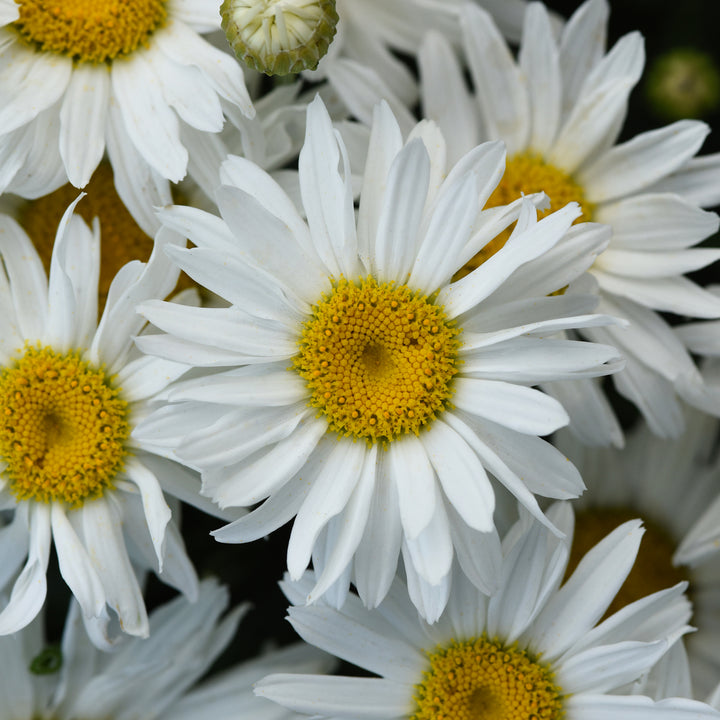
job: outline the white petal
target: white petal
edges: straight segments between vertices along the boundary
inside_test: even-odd
[[[597,208],[595,215],[596,220],[613,226],[612,247],[642,251],[666,251],[683,249],[699,242],[718,230],[718,216],[714,213],[703,211],[695,204],[676,195],[665,193],[644,193],[638,196],[624,198],[618,202],[604,204]]]
[[[70,182],[77,187],[85,186],[102,158],[105,147],[105,126],[110,97],[110,82],[109,67],[104,64],[78,63],[74,68],[60,111],[60,134],[59,149]]]
[[[395,576],[402,537],[402,530],[396,489],[383,462],[381,453],[376,481],[376,487],[364,536],[356,552],[355,559],[355,582],[360,596],[367,607],[373,608],[379,605],[387,593]]]
[[[570,203],[562,209],[547,216],[524,232],[514,234],[500,251],[495,254],[464,278],[442,289],[437,299],[437,303],[445,306],[448,317],[456,317],[475,306],[502,285],[512,274],[521,265],[540,256],[555,245],[562,237],[580,212],[576,203]]]
[[[375,479],[377,468],[377,445],[375,445],[365,455],[363,468],[357,484],[347,503],[345,510],[338,519],[343,520],[340,529],[318,581],[308,597],[308,604],[320,596],[337,580],[348,565],[362,538],[367,522],[375,487]]]
[[[123,471],[127,476],[139,489],[142,499],[145,516],[158,561],[159,571],[162,572],[164,551],[164,540],[166,527],[171,518],[171,512],[164,498],[162,490],[155,475],[146,467],[135,458],[129,458]]]
[[[669,644],[665,641],[647,643],[628,641],[606,646],[593,647],[564,660],[557,664],[558,681],[561,685],[564,693],[571,695],[588,692],[601,693],[616,689],[634,681],[651,669],[667,650]]]
[[[221,478],[214,487],[209,484],[209,472],[205,478],[205,492],[222,507],[248,505],[258,502],[280,488],[302,468],[314,452],[320,440],[327,433],[327,421],[322,418],[306,418],[296,431],[287,438],[279,442],[261,457],[231,473],[221,471]]]
[[[384,720],[409,715],[412,711],[412,687],[379,678],[352,678],[304,675],[269,675],[255,685],[255,693],[298,712],[337,718],[351,718],[359,720]]]
[[[279,370],[277,364],[272,365],[247,366],[217,375],[190,380],[176,384],[170,392],[171,401],[193,400],[231,405],[255,406],[253,407],[291,405],[307,398],[307,389],[304,383],[297,375],[286,370]]]
[[[298,160],[301,194],[311,236],[319,255],[328,269],[337,277],[343,272],[349,278],[358,273],[356,235],[350,173],[341,139],[333,130],[330,118],[321,99],[318,95],[308,108],[305,143]],[[342,156],[342,171],[337,167]]]
[[[209,133],[217,133],[222,129],[224,120],[222,107],[216,93],[207,82],[206,78],[197,67],[178,65],[161,52],[151,51],[146,54],[146,59],[153,73],[155,81],[159,82],[163,96],[168,105],[174,109],[182,120],[193,128]]]
[[[32,121],[40,113],[54,104],[64,93],[72,77],[73,65],[71,58],[57,53],[46,53],[38,52],[21,42],[4,48],[0,56],[0,84],[3,88],[3,102],[0,108],[0,134],[6,134]]]
[[[128,59],[113,64],[111,77],[113,96],[117,100],[127,133],[143,159],[164,177],[174,182],[178,182],[185,177],[188,159],[187,152],[180,142],[178,118],[165,101],[158,83],[142,53],[136,52]]]
[[[409,684],[415,682],[426,663],[423,653],[396,634],[390,634],[383,625],[377,629],[363,625],[363,617],[355,617],[323,607],[290,607],[289,620],[296,632],[307,642],[346,661],[394,681]]]
[[[234,248],[247,262],[264,270],[290,288],[303,300],[311,305],[317,303],[323,290],[328,289],[327,272],[319,265],[316,254],[307,254],[292,234],[292,228],[279,217],[269,212],[252,196],[234,186],[222,186],[216,193],[217,202],[223,217],[234,233]],[[245,311],[249,308],[242,306]]]
[[[525,79],[493,21],[490,15],[476,6],[467,4],[461,11],[461,21],[464,45],[476,94],[480,100],[484,126],[490,139],[501,139],[506,142],[509,154],[513,154],[526,147],[529,133],[529,101]]]
[[[571,576],[545,607],[535,623],[532,633],[534,648],[550,660],[557,657],[593,627],[604,613],[627,576],[634,562],[642,535],[641,522],[636,520],[625,523],[613,531],[585,555]]]
[[[373,268],[379,279],[388,282],[403,282],[409,271],[415,258],[418,241],[418,231],[427,194],[429,171],[429,157],[424,145],[420,139],[411,140],[396,156],[388,172],[386,191],[379,217],[374,245]]]
[[[569,420],[567,414],[556,400],[534,389],[499,381],[480,380],[461,377],[454,380],[453,402],[458,408],[500,424],[519,432],[531,435],[546,435],[567,424]]]
[[[47,281],[42,263],[31,241],[15,220],[5,215],[0,215],[0,251],[12,292],[13,305],[22,337],[33,342],[42,340],[45,331],[47,306]]]
[[[344,509],[360,477],[366,451],[361,443],[342,438],[330,453],[324,466],[312,481],[312,486],[294,522],[288,546],[288,567],[291,577],[297,579],[307,567],[310,560],[313,546],[320,532],[330,519]]]
[[[479,139],[477,110],[466,87],[460,66],[450,43],[439,33],[431,29],[425,37],[418,53],[418,60],[422,89],[423,116],[435,121],[439,126],[448,144],[448,157],[452,166],[468,149],[477,146]]]
[[[387,451],[387,470],[397,491],[399,505],[400,517],[405,535],[410,538],[415,538],[429,523],[433,515],[436,497],[435,488],[435,475],[422,442],[415,436],[409,434],[400,440],[392,442]]]
[[[562,85],[560,72],[559,53],[553,37],[553,30],[547,10],[540,4],[530,4],[525,14],[523,36],[518,59],[520,67],[526,76],[530,105],[530,132],[528,147],[542,154],[548,149],[554,139],[560,120]]]
[[[559,132],[553,147],[548,155],[548,161],[568,173],[579,173],[578,178],[585,178],[583,163],[598,154],[604,159],[608,154],[602,151],[609,145],[613,144],[624,119],[629,94],[641,75],[645,57],[642,36],[636,32],[622,37],[607,55],[603,57],[585,78],[578,98]],[[587,199],[591,194],[590,186],[584,185]]]
[[[28,520],[30,536],[28,557],[25,566],[13,585],[9,601],[0,614],[0,635],[15,633],[30,623],[40,611],[45,601],[47,590],[46,575],[50,552],[51,532],[50,509],[46,504],[33,503],[28,512]]]
[[[654,702],[649,698],[641,696],[628,696],[579,694],[566,699],[566,709],[569,715],[587,720],[616,720],[621,717],[625,720],[705,720],[716,720],[719,716],[718,711],[703,703],[691,699],[675,698]]]
[[[246,87],[242,67],[231,54],[217,49],[181,22],[175,21],[166,23],[164,28],[154,34],[153,39],[166,55],[179,64],[198,66],[217,93],[231,102],[247,117],[253,117],[255,112]]]
[[[57,553],[59,567],[63,578],[70,588],[80,605],[84,614],[91,617],[100,617],[105,607],[106,599],[105,590],[83,543],[67,517],[65,509],[58,503],[51,503],[51,514],[53,539]]]
[[[107,604],[115,610],[125,632],[133,635],[145,637],[148,633],[148,622],[143,597],[126,549],[123,534],[123,522],[110,499],[99,499],[84,506],[82,512],[82,525],[88,552],[92,563],[102,583]]]
[[[489,532],[494,528],[493,515],[495,500],[493,491],[482,464],[476,454],[457,432],[439,419],[435,419],[428,430],[421,435],[421,441],[434,467],[446,496],[465,523],[470,527],[481,532]]]
[[[579,172],[577,178],[584,188],[589,202],[598,203],[631,194],[649,186],[680,167],[697,153],[709,131],[705,124],[697,121],[683,120],[659,129],[643,133],[624,143],[613,148],[592,164]]]
[[[411,539],[406,536],[403,541],[414,568],[423,579],[433,586],[440,584],[450,571],[453,555],[453,549],[448,518],[439,488],[434,486],[436,496],[433,516],[427,526],[419,534],[416,538]]]
[[[374,109],[372,128],[367,153],[367,158],[360,197],[357,227],[358,251],[367,269],[372,270],[374,261],[375,241],[378,225],[384,202],[389,170],[396,156],[402,148],[402,136],[396,120],[387,104],[381,101]]]
[[[137,223],[149,237],[153,237],[160,226],[154,208],[170,205],[172,200],[169,182],[163,175],[151,167],[135,147],[126,129],[124,120],[117,103],[111,102],[109,109],[106,133],[107,153],[113,168],[115,189]]]

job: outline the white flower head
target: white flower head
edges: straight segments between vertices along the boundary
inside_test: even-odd
[[[193,492],[195,475],[176,463],[157,456],[132,434],[154,397],[188,368],[183,364],[139,356],[132,341],[145,322],[135,311],[137,301],[169,295],[179,276],[161,248],[185,241],[168,230],[159,234],[156,249],[147,264],[136,261],[126,264],[113,280],[99,323],[97,319],[100,239],[97,221],[91,230],[73,210],[80,197],[66,211],[59,225],[48,278],[31,240],[10,216],[0,216],[0,294],[3,306],[0,335],[0,394],[3,408],[0,426],[0,510],[14,510],[12,523],[4,529],[3,575],[11,575],[28,556],[0,616],[0,634],[12,633],[30,623],[45,602],[50,544],[54,542],[61,574],[79,602],[86,621],[94,627],[98,642],[106,642],[111,608],[126,633],[146,636],[148,628],[144,602],[128,551],[137,562],[156,571],[162,579],[194,597],[197,580],[163,494],[163,487],[182,497]]]
[[[612,612],[645,595],[681,581],[686,581],[693,611],[691,623],[698,631],[685,638],[692,680],[692,690],[688,684],[681,694],[705,698],[717,683],[720,670],[720,635],[717,627],[718,605],[716,589],[720,581],[720,562],[717,521],[719,502],[717,482],[720,468],[713,454],[718,425],[715,418],[694,411],[689,414],[687,432],[675,441],[655,437],[644,424],[629,432],[625,449],[576,447],[567,453],[581,471],[588,490],[573,505],[576,517],[570,566],[602,536],[629,518],[641,518],[646,531],[633,568],[612,604]]]
[[[573,574],[563,584],[569,545],[524,515],[504,538],[501,580],[497,591],[488,599],[459,574],[447,607],[437,623],[430,625],[419,619],[398,579],[383,603],[375,611],[364,608],[354,594],[340,610],[324,605],[289,608],[289,622],[306,641],[372,673],[377,677],[335,677],[294,674],[271,675],[257,683],[255,692],[290,709],[320,718],[406,718],[414,720],[496,718],[506,720],[534,718],[580,720],[617,717],[626,720],[648,720],[665,717],[681,720],[719,717],[717,711],[692,699],[664,698],[658,702],[640,694],[628,694],[628,689],[657,663],[688,628],[689,604],[682,594],[684,583],[650,595],[599,622],[633,564],[642,533],[639,521],[628,521],[588,551]],[[292,603],[302,602],[311,578],[283,585]],[[572,517],[568,505],[556,505],[548,512],[559,526],[571,530]]]
[[[220,51],[202,38],[200,34],[219,28],[219,0],[201,3],[190,0],[128,0],[118,3],[98,3],[93,0],[76,0],[51,6],[38,0],[0,0],[0,58],[4,102],[0,111],[0,188],[31,198],[46,194],[68,180],[77,187],[85,187],[106,150],[114,169],[118,191],[144,229],[152,235],[157,226],[151,207],[171,203],[169,181],[178,182],[188,171],[188,153],[211,144],[213,135],[222,129],[225,116],[251,116],[254,111],[245,86],[242,68],[228,52]]]
[[[578,496],[583,483],[571,463],[536,436],[549,434],[568,421],[560,403],[530,386],[541,380],[603,375],[617,368],[618,354],[609,347],[548,337],[564,328],[608,323],[608,318],[590,314],[595,300],[571,291],[556,297],[543,296],[570,282],[563,272],[539,279],[540,295],[527,298],[523,279],[514,285],[513,274],[522,264],[555,246],[579,212],[573,204],[539,222],[529,199],[486,214],[479,211],[503,171],[503,145],[493,142],[474,149],[444,178],[444,142],[434,126],[422,123],[406,144],[387,105],[378,105],[356,221],[346,150],[319,98],[309,106],[307,136],[298,167],[306,222],[270,176],[241,158],[230,158],[223,168],[224,184],[216,196],[223,219],[190,208],[174,207],[161,212],[162,222],[188,236],[198,248],[166,250],[190,276],[233,304],[227,309],[186,308],[163,302],[143,302],[138,310],[167,334],[138,338],[141,349],[181,362],[224,370],[178,384],[167,396],[172,404],[149,417],[139,431],[145,441],[177,448],[178,457],[203,471],[203,492],[224,507],[263,505],[215,535],[222,542],[244,542],[264,536],[296,515],[287,555],[292,577],[301,575],[315,552],[315,563],[325,568],[312,597],[320,596],[337,580],[346,587],[351,572],[366,602],[376,605],[388,590],[401,550],[419,583],[434,587],[440,610],[446,599],[453,553],[481,587],[492,587],[499,544],[493,521],[494,497],[489,471],[544,522],[533,493],[559,497]],[[519,228],[495,260],[455,283],[451,279],[463,262],[515,219]],[[488,552],[473,556],[466,551],[472,538],[480,537]],[[596,237],[596,225],[576,231]]]
[[[67,617],[61,645],[44,647],[39,617],[31,626],[11,636],[0,637],[0,653],[3,659],[3,672],[0,678],[0,705],[6,718],[36,718],[40,720],[73,720],[77,718],[110,717],[120,720],[204,720],[209,717],[221,720],[266,717],[288,720],[298,717],[288,710],[279,715],[271,703],[252,694],[252,683],[271,670],[286,671],[300,667],[309,672],[329,670],[329,658],[312,647],[295,645],[247,662],[197,684],[236,634],[238,623],[249,607],[243,605],[225,615],[229,600],[227,590],[211,579],[200,583],[197,602],[190,604],[186,598],[177,598],[152,612],[149,620],[151,635],[147,640],[126,637],[114,653],[103,653],[92,647],[85,634],[78,605],[73,602]]]
[[[668,437],[682,433],[683,417],[678,395],[695,404],[702,404],[703,386],[692,357],[659,312],[709,319],[720,315],[720,300],[684,276],[720,258],[719,250],[693,247],[718,229],[718,215],[700,209],[720,202],[720,155],[695,158],[709,130],[704,123],[686,120],[616,143],[626,114],[629,94],[641,76],[644,64],[643,36],[636,32],[624,36],[606,53],[605,46],[608,6],[605,0],[587,0],[571,18],[557,41],[545,5],[533,2],[526,11],[522,43],[516,60],[489,14],[468,2],[461,13],[464,57],[468,65],[474,93],[467,91],[460,65],[447,41],[437,32],[428,35],[419,54],[425,115],[438,122],[448,140],[451,161],[461,156],[481,140],[500,139],[506,143],[509,156],[506,173],[490,203],[503,204],[523,193],[546,191],[555,209],[574,199],[581,205],[584,219],[608,224],[613,230],[609,245],[590,268],[599,285],[601,311],[628,319],[630,326],[583,331],[590,339],[615,345],[627,359],[626,367],[613,378],[619,392],[636,404],[656,434]],[[601,393],[584,381],[561,398],[572,418],[585,426],[585,442],[622,442],[619,427]],[[486,259],[488,252],[474,259],[473,265]]]

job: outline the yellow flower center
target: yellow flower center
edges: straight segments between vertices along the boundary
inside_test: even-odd
[[[509,159],[503,177],[486,204],[487,208],[506,205],[520,198],[523,193],[527,195],[542,191],[546,193],[550,200],[550,208],[538,214],[542,217],[561,208],[571,201],[579,202],[584,214],[574,222],[586,222],[591,220],[595,207],[585,200],[583,188],[579,185],[565,172],[547,163],[538,155],[531,153],[520,153]],[[463,277],[476,268],[501,249],[509,239],[514,224],[491,241],[464,266],[456,275],[455,280]]]
[[[141,45],[146,46],[151,35],[164,24],[167,16],[165,0],[21,0],[19,9],[20,17],[13,25],[23,39],[41,51],[66,55],[79,62],[100,63],[131,54]]]
[[[75,352],[60,354],[47,347],[42,348],[29,346],[15,363],[2,369],[0,376],[0,459],[7,465],[4,471],[12,492],[20,500],[63,501],[72,506],[80,506],[86,499],[101,496],[105,489],[113,487],[113,479],[122,467],[126,451],[124,445],[130,433],[127,402],[120,398],[118,389],[112,387],[103,369],[94,369]]]
[[[310,404],[320,409],[336,432],[372,443],[390,441],[406,433],[417,433],[445,407],[451,395],[450,382],[456,371],[459,330],[450,325],[442,308],[404,285],[377,282],[370,277],[355,282],[341,279],[331,294],[315,306],[312,319],[306,323],[300,341],[300,352],[294,362],[294,368],[306,382],[311,393]]]
[[[87,194],[78,204],[75,210],[89,225],[95,217],[99,217],[102,237],[99,288],[99,310],[104,307],[111,282],[120,268],[131,260],[147,261],[153,249],[153,240],[137,225],[115,190],[112,169],[109,163],[101,162],[84,190]],[[79,191],[73,185],[67,184],[52,193],[26,203],[19,211],[18,220],[33,242],[48,273],[58,225],[63,214],[71,202],[77,198]],[[183,273],[181,287],[188,287],[188,278]]]
[[[636,560],[628,577],[608,609],[606,617],[635,601],[657,591],[665,589],[690,578],[684,568],[674,567],[672,560],[676,545],[670,533],[659,523],[643,518],[645,531]],[[570,575],[585,554],[620,524],[639,517],[639,513],[629,508],[593,508],[577,512],[574,536],[566,576]]]
[[[338,17],[335,6],[335,0],[224,0],[220,10],[222,27],[230,44],[238,57],[251,67],[269,75],[283,75],[316,68],[321,57],[325,55],[335,34]]]
[[[506,647],[500,642],[488,640],[485,636],[460,642],[452,641],[449,646],[436,649],[428,654],[430,669],[425,672],[423,682],[417,685],[414,698],[417,707],[410,720],[558,720],[564,716],[561,690],[555,685],[552,671],[527,652],[514,646]]]

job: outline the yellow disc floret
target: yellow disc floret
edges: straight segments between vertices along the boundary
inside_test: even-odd
[[[23,39],[42,51],[66,55],[79,62],[100,63],[131,54],[140,46],[147,45],[151,34],[164,25],[167,15],[165,0],[22,0],[19,4],[20,17],[13,25]]]
[[[424,674],[424,679],[416,688],[414,699],[416,708],[410,720],[558,720],[564,716],[561,690],[554,683],[552,670],[526,651],[514,646],[507,647],[483,636],[460,642],[452,641],[448,646],[437,648],[427,653],[430,667]]]
[[[585,199],[583,188],[578,184],[565,172],[547,163],[539,156],[533,153],[522,153],[514,156],[508,160],[503,177],[486,204],[487,209],[508,204],[523,196],[538,192],[545,192],[550,200],[550,208],[539,213],[541,217],[561,208],[571,201],[578,202],[584,213],[574,222],[585,222],[590,221],[595,207]],[[484,262],[504,246],[511,234],[513,225],[493,239],[461,269],[455,279],[466,275]]]
[[[643,518],[645,532],[633,568],[608,609],[606,617],[629,604],[653,593],[673,586],[679,582],[690,579],[688,575],[683,569],[674,566],[672,560],[676,545],[671,535],[660,523]],[[608,534],[622,523],[640,517],[639,513],[629,508],[588,508],[577,513],[574,535],[566,576],[572,572],[585,554]]]
[[[331,294],[315,306],[313,316],[305,325],[300,342],[300,352],[294,362],[294,368],[307,383],[311,393],[311,405],[319,408],[329,421],[331,429],[341,434],[372,442],[390,441],[406,433],[417,433],[445,407],[451,395],[450,382],[456,371],[459,330],[450,325],[441,306],[434,305],[425,295],[414,292],[405,285],[378,282],[369,277],[355,282],[341,279]]]
[[[57,353],[50,348],[29,346],[14,364],[4,367],[0,375],[0,460],[6,464],[4,474],[14,495],[20,500],[63,501],[74,507],[81,505],[84,500],[102,495],[105,489],[113,487],[113,480],[122,466],[126,454],[125,443],[129,435],[128,406],[111,383],[102,369],[93,368],[76,353]]]

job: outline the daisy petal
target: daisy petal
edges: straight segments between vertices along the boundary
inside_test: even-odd
[[[110,79],[109,68],[102,64],[79,63],[75,66],[60,109],[60,130],[59,149],[70,182],[77,187],[84,187],[89,181],[104,153],[106,117],[110,94]]]
[[[406,537],[415,538],[429,523],[434,512],[435,494],[435,475],[422,443],[417,437],[408,434],[401,441],[393,442],[388,449],[388,471],[397,491],[401,521]]]
[[[662,128],[644,133],[624,143],[614,147],[593,163],[578,173],[578,180],[585,187],[587,200],[594,203],[604,202],[631,194],[649,186],[680,167],[697,153],[709,131],[705,124],[697,121],[683,120]]]
[[[35,504],[29,510],[28,516],[29,532],[29,551],[26,564],[13,585],[9,601],[0,614],[0,635],[11,634],[28,625],[39,613],[44,603],[47,592],[47,584],[46,575],[50,552],[51,532],[50,507],[42,504]]]
[[[85,615],[91,617],[99,617],[104,610],[106,601],[105,589],[94,567],[87,551],[68,518],[65,510],[60,503],[51,503],[51,516],[53,539],[56,548],[60,572],[79,603]]]
[[[413,710],[407,686],[378,678],[349,678],[291,674],[287,675],[277,674],[268,676],[255,684],[255,693],[298,712],[315,716],[320,715],[335,718],[352,718],[358,720],[390,720],[407,716]]]
[[[330,518],[336,515],[344,508],[360,477],[365,456],[365,448],[359,443],[341,440],[331,452],[324,466],[316,478],[295,520],[288,545],[288,567],[291,577],[297,579],[307,567],[311,557],[312,547],[320,532]]]
[[[569,419],[565,411],[555,399],[533,389],[505,382],[459,377],[454,382],[453,402],[460,409],[506,426],[518,432],[530,435],[546,435],[567,424]]]
[[[494,528],[493,515],[495,504],[494,494],[482,464],[473,450],[455,430],[437,418],[428,431],[422,434],[422,443],[435,469],[445,494],[452,505],[468,526],[481,532],[489,532]]]
[[[500,138],[506,142],[509,154],[513,154],[525,146],[529,132],[529,104],[526,81],[514,61],[505,41],[488,13],[476,6],[467,4],[461,11],[461,23],[465,50],[477,96],[483,98],[492,98],[492,102],[483,102],[481,106],[485,128],[490,139]]]
[[[132,57],[121,63],[112,64],[112,92],[118,103],[127,133],[144,160],[164,177],[174,182],[178,182],[185,177],[188,159],[187,152],[180,142],[178,118],[170,108],[163,97],[150,67],[142,54],[135,53]]]
[[[587,720],[616,720],[619,716],[626,720],[715,720],[718,716],[718,711],[703,703],[693,700],[681,698],[673,698],[656,702],[647,697],[639,696],[628,696],[579,694],[568,698],[566,708],[569,714]]]
[[[156,554],[160,573],[162,571],[164,552],[164,539],[166,527],[171,517],[171,512],[164,498],[162,490],[154,474],[137,460],[131,457],[126,463],[124,472],[127,476],[139,489],[142,499],[146,519]]]
[[[556,658],[592,628],[603,614],[625,580],[634,562],[643,532],[640,520],[625,523],[612,532],[585,555],[571,576],[545,607],[537,619],[533,632],[533,646],[549,660]],[[562,624],[556,623],[559,616],[565,618]]]
[[[146,637],[149,631],[146,611],[141,590],[128,556],[123,535],[123,523],[111,499],[100,499],[85,505],[82,511],[82,526],[87,548],[106,595],[106,601],[117,613],[124,631],[132,635]]]

